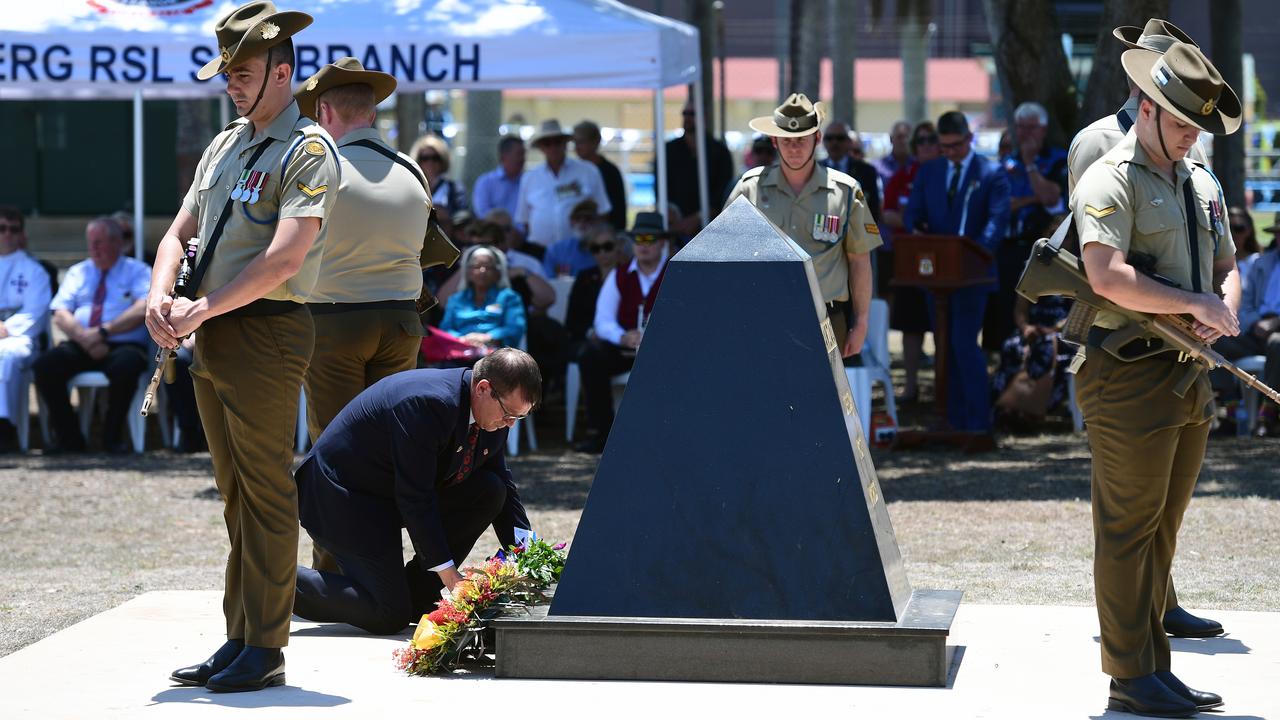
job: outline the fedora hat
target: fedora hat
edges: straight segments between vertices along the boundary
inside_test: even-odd
[[[293,11],[279,12],[270,0],[263,0],[249,3],[238,8],[219,21],[215,28],[219,54],[197,71],[197,79],[208,80],[231,67],[257,55],[265,53],[268,49],[283,42],[311,24],[314,18],[305,13]]]
[[[1113,35],[1129,47],[1135,49],[1144,49],[1162,53],[1166,51],[1175,41],[1199,47],[1186,33],[1173,24],[1163,19],[1153,18],[1148,20],[1143,28],[1132,26],[1123,26],[1113,29]]]
[[[366,84],[372,87],[376,103],[381,102],[395,91],[397,83],[392,75],[376,71],[365,70],[358,59],[347,56],[339,59],[335,62],[324,66],[308,79],[304,85],[294,93],[301,114],[313,120],[317,119],[318,111],[318,99],[327,90],[341,86],[355,84]]]
[[[626,233],[634,239],[640,236],[655,236],[659,239],[670,237],[670,232],[666,229],[662,214],[655,212],[637,212],[632,228]]]
[[[813,103],[802,93],[793,93],[768,116],[757,117],[749,121],[749,126],[756,131],[774,137],[802,137],[818,132],[826,114],[823,102]]]
[[[537,146],[542,142],[549,139],[558,138],[564,138],[566,141],[573,136],[569,133],[564,131],[557,119],[552,119],[543,121],[539,129],[532,137],[529,142],[533,146]]]
[[[1243,109],[1238,97],[1209,60],[1197,46],[1176,42],[1164,54],[1144,49],[1126,50],[1122,56],[1122,63],[1128,76],[1144,93],[1161,107],[1182,121],[1216,135],[1229,135],[1239,129],[1242,119]]]

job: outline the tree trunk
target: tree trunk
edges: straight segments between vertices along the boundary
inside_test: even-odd
[[[1213,61],[1226,83],[1235,91],[1242,101],[1245,94],[1241,37],[1242,31],[1242,13],[1240,0],[1217,0],[1211,13],[1211,26]],[[1245,181],[1246,177],[1244,132],[1238,131],[1231,135],[1214,137],[1213,146],[1213,168],[1222,186],[1226,201],[1229,206],[1245,207]]]
[[[1143,27],[1149,18],[1168,18],[1169,0],[1105,0],[1090,74],[1086,86],[1077,129],[1107,115],[1114,114],[1129,96],[1128,84],[1121,62],[1121,54],[1127,47],[1111,34],[1114,28],[1124,25]]]
[[[790,87],[788,94],[798,92],[804,93],[813,101],[819,100],[820,82],[820,70],[823,44],[826,3],[822,0],[793,0],[792,10],[791,35]]]
[[[927,103],[926,72],[928,33],[927,26],[927,15],[909,12],[899,18],[900,38],[900,50],[903,72],[903,116],[913,124],[929,119],[929,111]]]
[[[702,105],[705,114],[703,131],[709,133],[714,130],[713,120],[715,111],[713,102],[714,86],[713,78],[714,48],[714,13],[712,7],[712,0],[688,0],[690,23],[699,30],[699,54],[701,69],[700,75],[702,80]],[[691,84],[688,88],[690,101],[695,87]]]
[[[1050,122],[1046,143],[1066,147],[1077,125],[1077,95],[1050,0],[983,0],[991,33],[993,53],[1009,118],[1012,124],[1012,111],[1018,104],[1028,101],[1038,102],[1048,110]]]
[[[854,65],[856,58],[856,30],[857,12],[862,3],[848,0],[827,0],[830,32],[830,55],[832,62],[833,93],[831,99],[833,119],[847,121],[851,130],[857,130],[856,108],[856,91]]]

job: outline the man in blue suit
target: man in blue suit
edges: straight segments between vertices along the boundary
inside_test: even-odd
[[[533,358],[520,350],[504,348],[480,360],[473,369],[410,370],[384,378],[361,393],[336,416],[296,472],[301,524],[339,563],[341,574],[298,567],[294,613],[317,622],[344,622],[378,635],[400,632],[445,587],[451,588],[463,579],[457,568],[490,523],[504,548],[528,535],[529,523],[503,452],[510,426],[530,412],[541,397],[541,376]],[[417,557],[406,567],[402,559],[401,528],[406,528]]]
[[[994,253],[1004,236],[1009,224],[1010,189],[1006,175],[998,164],[976,154],[971,149],[972,136],[963,113],[952,111],[940,116],[937,127],[943,156],[921,166],[911,192],[904,221],[909,230],[934,234],[967,236]],[[989,283],[960,289],[951,294],[949,325],[951,374],[948,389],[948,419],[955,430],[988,432],[992,424],[986,359],[978,343],[988,296],[997,286],[994,261],[988,268]]]

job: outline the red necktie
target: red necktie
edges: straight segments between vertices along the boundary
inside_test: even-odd
[[[89,324],[90,328],[96,327],[101,324],[103,309],[107,288],[107,272],[100,272],[100,280],[95,291]]]
[[[471,471],[476,447],[478,439],[479,429],[478,424],[473,423],[470,428],[467,440],[467,445],[463,457],[462,464],[454,479],[454,484],[462,482]]]

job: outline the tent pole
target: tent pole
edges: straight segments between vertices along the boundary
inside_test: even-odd
[[[665,107],[664,88],[659,87],[655,90],[654,103],[654,138],[653,145],[656,162],[655,187],[656,196],[655,209],[662,217],[664,226],[669,228],[667,207],[668,203],[667,192],[667,161],[664,142],[665,134]]]
[[[143,256],[145,228],[144,221],[143,136],[143,98],[142,89],[139,85],[135,90],[133,101],[134,181],[134,258],[140,261],[145,261]]]
[[[702,91],[702,73],[695,75],[694,90],[694,99],[698,134],[696,139],[697,155],[698,189],[699,194],[701,226],[705,227],[709,222],[710,213],[707,168],[707,150],[706,146],[707,126]]]

